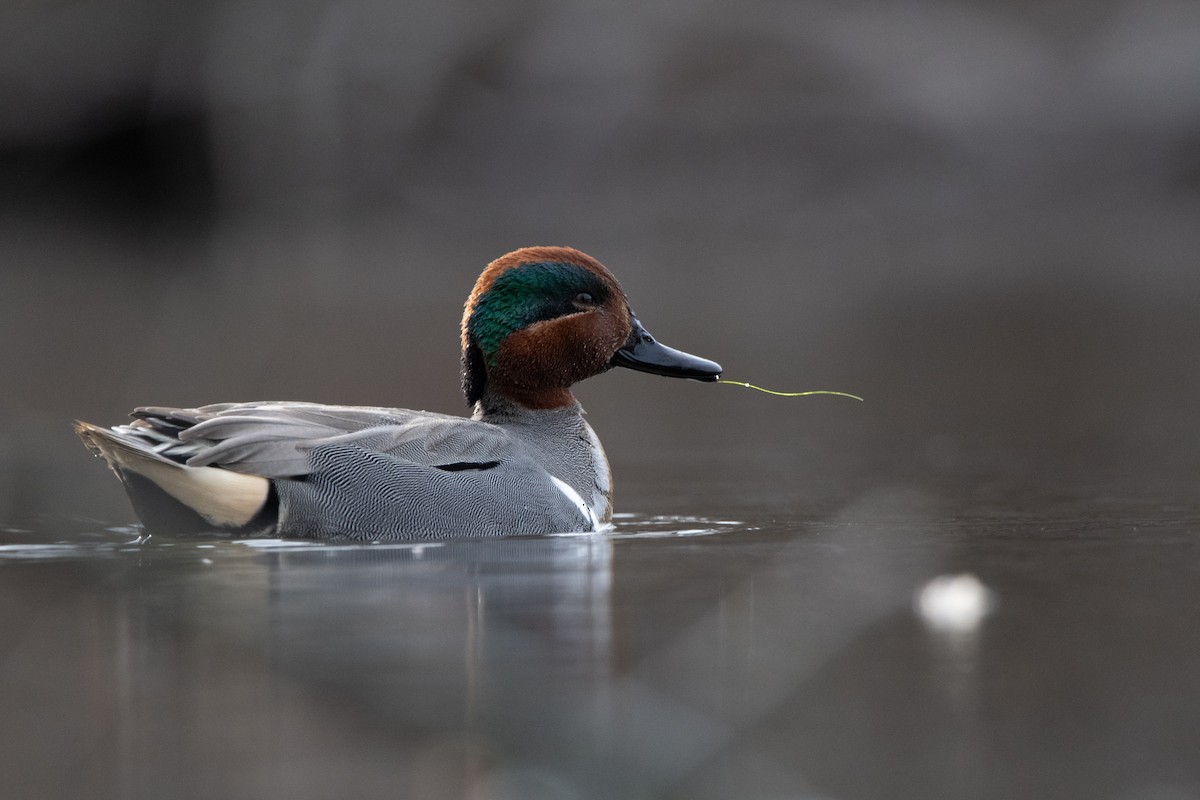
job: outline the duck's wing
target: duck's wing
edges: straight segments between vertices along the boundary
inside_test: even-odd
[[[211,405],[192,409],[144,407],[134,411],[135,422],[117,429],[125,434],[154,440],[156,453],[191,467],[210,466],[271,478],[301,477],[313,471],[312,451],[331,445],[350,445],[420,464],[454,470],[516,458],[523,448],[501,427],[460,417],[404,409],[326,405],[307,403],[267,402]]]
[[[415,416],[456,418],[424,411],[378,407],[329,405],[303,402],[268,401],[266,402],[222,403],[190,408],[148,406],[136,408],[131,415],[136,421],[133,426],[147,425],[168,434],[178,433],[208,423],[213,423],[214,428],[233,419],[248,418],[271,420],[278,424],[288,424],[329,434],[351,432],[378,425],[393,424]]]

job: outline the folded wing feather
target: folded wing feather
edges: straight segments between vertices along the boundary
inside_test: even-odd
[[[313,469],[308,455],[316,448],[332,444],[355,444],[424,465],[498,462],[520,456],[522,446],[501,427],[453,416],[397,409],[275,402],[212,405],[195,409],[139,408],[134,415],[140,423],[183,443],[178,454],[189,467],[215,466],[238,472],[273,478],[295,477],[307,474]]]

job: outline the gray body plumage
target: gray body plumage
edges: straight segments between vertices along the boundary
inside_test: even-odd
[[[272,403],[217,404],[194,409],[143,408],[135,412],[137,422],[112,429],[114,435],[183,466],[217,468],[270,479],[277,508],[255,524],[276,535],[307,538],[404,539],[544,533],[594,530],[609,518],[611,483],[606,459],[578,404],[553,410],[532,410],[513,403],[494,404],[471,419],[401,409]]]

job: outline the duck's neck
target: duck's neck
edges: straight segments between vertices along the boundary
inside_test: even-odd
[[[538,412],[569,410],[581,411],[579,404],[569,388],[562,388],[524,391],[508,388],[502,393],[488,390],[476,403],[473,418],[478,419],[486,419],[492,417],[516,417]]]

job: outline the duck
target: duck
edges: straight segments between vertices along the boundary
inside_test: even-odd
[[[77,420],[74,429],[85,445],[118,476],[146,532],[174,535],[203,532],[303,539],[393,541],[601,531],[611,527],[613,483],[609,461],[571,387],[617,366],[664,377],[718,381],[721,365],[659,343],[642,325],[614,275],[596,259],[572,247],[548,246],[516,249],[487,264],[466,300],[460,330],[463,395],[473,412],[470,418],[408,409],[281,401],[220,403],[190,408],[143,406],[130,413],[133,422],[106,427]]]

